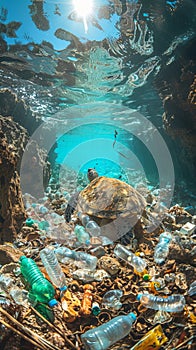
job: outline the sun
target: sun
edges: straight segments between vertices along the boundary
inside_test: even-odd
[[[82,0],[84,1],[78,0],[73,0],[74,9],[78,15],[78,16],[82,17],[84,25],[85,32],[86,34],[88,30],[87,17],[92,13],[93,9],[93,0]]]

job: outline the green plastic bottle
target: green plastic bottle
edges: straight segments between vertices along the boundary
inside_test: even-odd
[[[46,279],[44,277],[42,273],[36,264],[31,258],[27,258],[26,256],[21,256],[20,261],[20,269],[22,274],[27,281],[30,285],[31,287],[30,294],[35,297],[36,300],[43,303],[48,303],[48,305],[52,307],[56,305],[57,303],[56,299],[54,299],[55,291],[55,290],[51,283]]]

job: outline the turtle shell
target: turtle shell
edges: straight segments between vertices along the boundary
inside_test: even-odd
[[[132,187],[126,183],[114,178],[109,178],[102,176],[94,179],[85,189],[81,191],[79,195],[78,200],[77,210],[92,216],[100,218],[115,219],[120,215],[126,216],[130,214],[133,215],[140,215],[143,211],[146,205],[146,202],[142,195],[138,192]]]

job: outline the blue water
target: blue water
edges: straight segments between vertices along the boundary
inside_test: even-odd
[[[92,12],[85,17],[77,11],[72,1],[65,0],[61,2],[48,0],[17,2],[13,0],[1,0],[0,7],[1,39],[0,84],[1,88],[9,88],[30,107],[33,112],[41,117],[46,125],[50,121],[49,127],[52,135],[42,142],[47,150],[53,168],[61,166],[70,169],[79,174],[85,174],[89,166],[96,168],[100,174],[120,178],[135,185],[137,175],[150,186],[174,187],[177,182],[184,181],[190,189],[189,176],[181,165],[181,160],[176,157],[180,150],[177,143],[168,135],[163,126],[162,116],[165,111],[155,84],[162,69],[181,59],[180,50],[195,38],[196,17],[194,1],[142,1],[132,0],[121,2],[102,0],[92,2]],[[86,7],[84,1],[82,10]]]

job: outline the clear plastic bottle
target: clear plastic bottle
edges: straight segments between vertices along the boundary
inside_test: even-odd
[[[147,308],[169,312],[181,312],[183,309],[186,303],[184,296],[179,294],[174,294],[169,296],[165,298],[165,297],[156,296],[152,294],[144,293],[146,294],[138,294],[137,299]]]
[[[46,279],[44,277],[42,273],[36,264],[31,258],[27,258],[26,256],[21,256],[20,260],[20,269],[22,274],[29,283],[31,287],[30,294],[32,294],[35,299],[40,302],[49,304],[49,306],[53,306],[57,304],[57,302],[54,298],[55,292],[55,290],[51,283]]]
[[[102,307],[103,307],[115,310],[119,310],[121,308],[122,304],[120,301],[120,297],[121,298],[123,294],[122,290],[116,289],[112,290],[111,290],[105,293],[102,300]]]
[[[85,267],[91,270],[94,270],[96,267],[98,261],[97,257],[91,255],[85,252],[77,251],[72,250],[66,247],[59,247],[55,249],[54,250],[55,255],[56,253],[57,258],[60,262],[64,263],[70,259],[74,260],[74,261],[78,262],[78,265],[85,268]]]
[[[101,230],[99,226],[95,221],[91,220],[90,220],[85,227],[86,231],[92,236],[93,236],[97,237],[101,235]]]
[[[168,232],[163,232],[159,237],[159,241],[155,248],[154,253],[154,261],[158,264],[160,264],[164,262],[169,252],[169,245],[172,238],[172,235]]]
[[[195,281],[190,284],[188,292],[189,296],[192,296],[196,294],[196,281]]]
[[[146,267],[147,264],[145,260],[137,256],[133,253],[120,244],[117,244],[114,250],[114,254],[119,258],[127,262],[132,266],[134,267],[135,271],[139,272],[140,273],[145,271]]]
[[[86,232],[84,227],[79,225],[76,225],[74,231],[75,234],[79,242],[84,244],[89,245],[90,243],[90,237],[88,233],[89,232]]]
[[[77,215],[83,226],[85,227],[90,220],[90,217],[87,215],[81,212],[78,212]]]
[[[82,224],[85,228],[86,231],[92,236],[93,236],[97,237],[101,235],[101,230],[98,224],[87,215],[80,212],[78,212],[78,217],[82,223]]]
[[[55,286],[61,290],[65,290],[67,288],[66,285],[66,279],[64,274],[58,261],[53,249],[46,247],[40,251],[40,256],[44,266],[48,274],[51,281]]]
[[[81,335],[81,339],[84,345],[85,349],[86,350],[103,350],[107,349],[118,341],[126,336],[130,331],[133,323],[135,322],[136,318],[135,314],[131,312],[128,315],[124,315],[118,316],[114,318],[108,322],[103,324],[100,326],[93,329],[88,330],[88,331]]]

